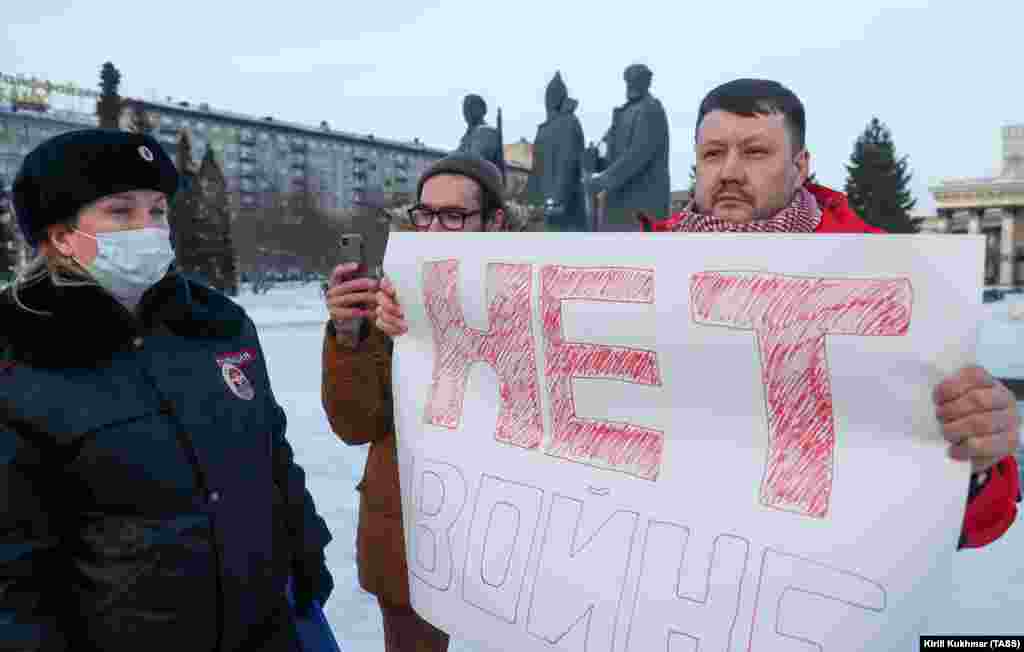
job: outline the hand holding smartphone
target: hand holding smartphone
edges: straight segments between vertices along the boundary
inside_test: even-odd
[[[375,266],[371,269],[367,259],[366,250],[366,244],[362,235],[357,233],[350,233],[341,235],[339,242],[339,255],[338,260],[339,264],[356,263],[360,266],[356,272],[356,278],[370,278],[380,280],[380,272],[379,267]]]
[[[331,311],[338,339],[342,344],[347,340],[357,343],[365,316],[360,315],[337,318],[338,313],[350,315],[353,311],[372,311],[375,307],[374,297],[381,274],[379,266],[370,266],[367,259],[365,242],[361,234],[351,233],[341,235],[338,243],[339,249],[338,262],[342,265],[356,265],[355,270],[340,274],[338,269],[332,274],[331,287],[328,291],[327,300],[328,307]]]

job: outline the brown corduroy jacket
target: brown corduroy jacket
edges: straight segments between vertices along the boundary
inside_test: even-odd
[[[361,492],[357,543],[357,560],[360,585],[387,603],[402,606],[409,604],[408,576],[402,527],[401,499],[394,431],[391,386],[391,364],[392,340],[368,323],[366,337],[354,348],[337,342],[333,325],[329,323],[325,331],[322,368],[322,403],[333,432],[348,445],[370,444],[364,475],[357,488]]]

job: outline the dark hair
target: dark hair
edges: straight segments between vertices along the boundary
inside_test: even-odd
[[[493,192],[486,188],[477,180],[470,177],[477,189],[477,198],[481,206],[481,214],[482,220],[485,225],[491,221],[498,209],[503,209],[503,203],[495,196]]]
[[[495,214],[498,209],[504,209],[503,204],[494,195],[494,193],[487,189],[478,179],[468,175],[456,172],[443,173],[465,178],[472,182],[473,189],[472,196],[480,203],[480,212],[481,220],[484,226],[491,222]]]
[[[782,114],[796,150],[800,151],[805,147],[806,121],[804,106],[793,92],[778,82],[769,80],[751,79],[738,79],[719,86],[708,93],[700,104],[696,125],[697,130],[706,115],[712,111],[719,110],[748,117],[763,115]]]

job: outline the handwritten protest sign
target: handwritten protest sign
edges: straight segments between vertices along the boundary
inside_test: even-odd
[[[910,236],[603,234],[398,234],[391,239],[384,266],[397,288],[412,330],[396,342],[393,377],[405,526],[414,609],[444,630],[493,650],[608,652],[915,649],[929,600],[948,592],[949,568],[963,519],[969,468],[947,458],[930,393],[940,379],[972,361],[980,304],[981,239]]]

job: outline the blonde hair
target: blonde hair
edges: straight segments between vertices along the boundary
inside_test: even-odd
[[[12,298],[16,305],[22,309],[41,316],[52,316],[52,313],[31,308],[23,303],[19,295],[21,289],[40,280],[48,275],[53,285],[60,287],[97,286],[98,284],[89,272],[70,256],[66,256],[55,249],[49,247],[50,253],[46,253],[41,249],[36,255],[17,276],[11,284],[11,292]],[[77,224],[77,217],[66,223],[72,226]]]

